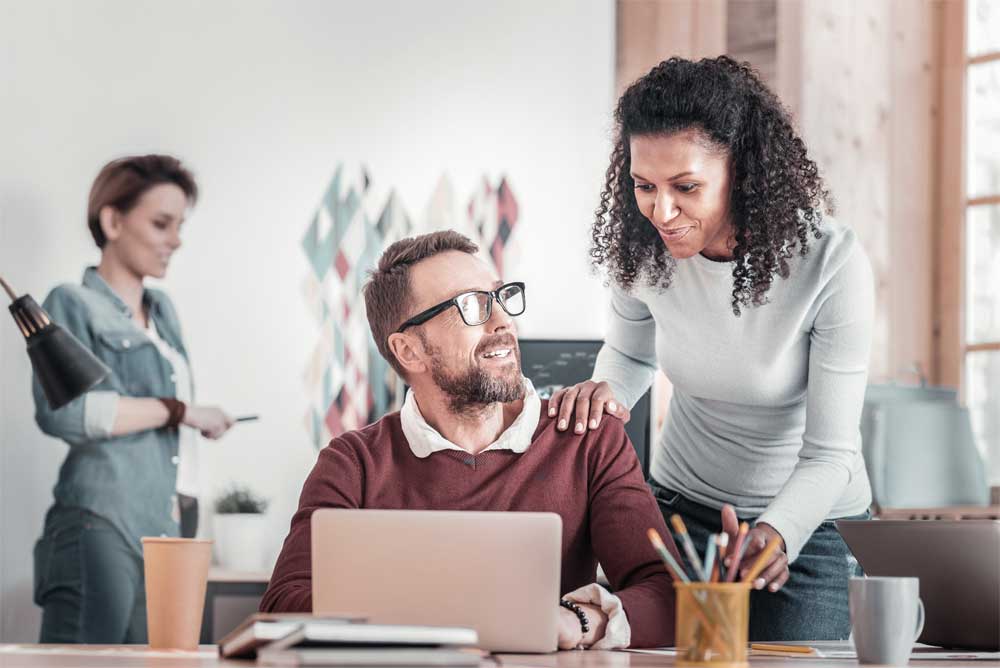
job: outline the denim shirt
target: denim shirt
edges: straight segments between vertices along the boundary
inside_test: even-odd
[[[176,488],[178,433],[176,429],[157,428],[114,437],[87,421],[87,400],[96,401],[110,392],[129,397],[176,397],[173,368],[132,318],[131,310],[91,266],[84,272],[82,286],[66,284],[54,288],[42,304],[53,320],[67,329],[111,369],[112,373],[91,391],[59,409],[51,411],[36,377],[32,383],[37,423],[45,433],[63,440],[70,446],[53,492],[57,506],[84,508],[110,521],[141,556],[141,536],[179,536]],[[142,297],[150,318],[163,339],[187,358],[176,311],[164,292],[146,288]]]

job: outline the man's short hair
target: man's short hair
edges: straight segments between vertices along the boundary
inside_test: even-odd
[[[381,256],[377,266],[362,289],[370,328],[379,352],[400,375],[404,375],[403,369],[388,346],[388,338],[407,318],[412,307],[412,295],[410,291],[409,274],[411,267],[418,262],[445,251],[457,251],[473,254],[478,253],[478,246],[465,236],[453,230],[445,230],[403,239],[390,245]]]

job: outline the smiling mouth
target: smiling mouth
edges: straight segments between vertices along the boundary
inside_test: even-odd
[[[511,356],[512,350],[508,348],[501,348],[485,353],[480,356],[484,359],[503,359]]]
[[[693,226],[685,226],[682,227],[664,230],[658,228],[658,231],[665,240],[675,241],[684,238],[693,229]]]

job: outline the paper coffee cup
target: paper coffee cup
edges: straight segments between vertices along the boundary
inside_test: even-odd
[[[150,647],[154,649],[197,650],[199,642],[212,548],[212,540],[142,537],[144,563],[148,638]]]

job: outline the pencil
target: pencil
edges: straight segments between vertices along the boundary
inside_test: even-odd
[[[813,647],[805,646],[799,646],[785,645],[773,643],[751,643],[750,648],[754,650],[795,654],[813,654],[817,651]]]
[[[717,560],[713,565],[711,577],[711,582],[715,583],[722,579],[724,580],[723,574],[725,570],[725,560],[729,538],[728,534],[724,532],[716,536],[717,552],[718,556]]]
[[[682,567],[680,566],[666,547],[660,535],[655,529],[651,528],[646,531],[650,541],[667,567],[668,571],[674,579],[686,583],[690,582]]]
[[[726,582],[733,582],[739,569],[740,561],[742,557],[745,546],[745,539],[749,529],[748,523],[744,522],[741,524],[731,552],[733,562],[727,573]]]
[[[704,569],[702,578],[705,582],[709,582],[713,580],[713,574],[716,570],[715,563],[716,552],[717,548],[716,541],[717,536],[713,534],[708,537],[706,547]]]
[[[748,573],[741,581],[745,583],[753,583],[769,562],[771,557],[781,544],[782,539],[779,535],[774,535],[759,555]]]
[[[702,562],[697,553],[692,540],[682,519],[679,515],[675,514],[671,516],[670,521],[680,538],[682,546],[688,558],[697,577],[701,579],[704,572],[704,568]]]

